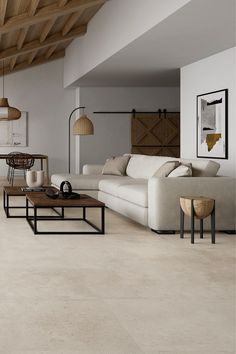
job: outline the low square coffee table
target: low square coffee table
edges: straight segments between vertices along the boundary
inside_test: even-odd
[[[27,204],[14,206],[10,205],[10,199],[13,197],[23,197],[25,196],[27,192],[26,191],[22,191],[22,188],[24,188],[27,186],[3,186],[3,207],[7,218],[25,218],[26,216],[26,211],[25,213],[26,207],[26,205]],[[10,214],[10,210],[12,210],[13,209],[22,209],[24,210],[24,214],[20,215],[14,215]],[[57,215],[61,216],[61,215],[58,211],[54,209]],[[34,193],[40,193],[38,192],[31,192]],[[44,186],[44,188],[47,188],[47,186]]]
[[[49,198],[44,192],[26,192],[26,218],[35,235],[36,234],[105,234],[105,204],[87,195],[81,194],[79,199],[64,199],[60,197],[56,199]],[[81,221],[85,222],[93,228],[93,231],[38,231],[38,221],[44,221],[42,220],[63,221]],[[86,218],[86,210],[91,208],[97,208],[101,210],[100,217],[100,227],[97,226]],[[38,210],[43,208],[58,208],[62,210],[61,217],[55,216],[38,216]],[[65,217],[64,212],[64,208],[77,208],[82,209],[83,213],[81,218],[71,218]],[[29,216],[29,205],[32,205],[33,209],[33,216]]]

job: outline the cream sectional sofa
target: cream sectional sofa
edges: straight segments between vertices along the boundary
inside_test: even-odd
[[[229,177],[222,177],[217,175],[220,165],[213,161],[196,159],[190,160],[167,157],[139,155],[131,155],[126,171],[127,176],[102,175],[102,171],[103,165],[84,165],[82,175],[56,174],[51,176],[51,184],[58,188],[63,180],[68,180],[72,185],[74,191],[92,196],[105,203],[107,207],[141,224],[146,226],[159,233],[167,233],[179,230],[179,197],[183,195],[207,196],[216,199],[216,230],[222,230],[231,231],[235,230],[236,179]],[[191,162],[193,170],[193,177],[179,177],[173,178],[169,177],[163,178],[153,177],[154,174],[161,165],[170,160],[179,160],[183,162]],[[204,221],[204,228],[209,229],[210,225],[209,220]],[[186,226],[190,228],[190,224],[186,217]]]

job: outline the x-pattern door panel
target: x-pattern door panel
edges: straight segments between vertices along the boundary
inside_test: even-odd
[[[161,114],[139,114],[132,118],[131,138],[132,146],[132,153],[141,153],[151,155],[157,155],[179,157],[180,151],[180,117],[179,113],[163,113]]]

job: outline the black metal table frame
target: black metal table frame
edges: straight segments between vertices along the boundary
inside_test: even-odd
[[[98,235],[96,234],[105,235],[105,206],[66,206],[60,207],[62,206],[57,206],[57,208],[61,208],[62,211],[61,216],[38,216],[38,209],[50,208],[47,206],[35,206],[29,207],[29,201],[26,196],[26,219],[28,223],[33,231],[35,235],[44,234],[72,234],[70,235],[77,234],[93,234]],[[84,221],[94,229],[97,231],[38,231],[38,221],[44,221],[42,220],[49,221]],[[98,227],[86,218],[86,209],[93,209],[97,208],[101,209],[101,228]],[[64,208],[83,208],[83,218],[66,218],[64,215]],[[29,216],[29,208],[33,208],[34,212],[33,211],[33,216]]]
[[[210,215],[211,217],[211,240],[212,244],[215,244],[215,200],[214,203],[213,209]],[[193,200],[191,200],[191,243],[194,244],[194,227],[195,223],[194,216],[195,216],[193,204]],[[183,211],[181,207],[180,208],[180,238],[184,238],[184,218],[185,216]],[[200,219],[200,238],[203,239],[203,219]]]
[[[9,203],[9,197],[25,197],[25,193],[24,195],[9,195],[4,189],[3,194],[3,207],[7,218],[26,218],[26,215],[10,215],[9,209],[22,209],[26,210],[26,205],[24,206],[10,206]],[[59,216],[57,217],[63,217],[64,215],[54,208],[49,207]],[[29,209],[33,209],[33,207],[29,207]]]

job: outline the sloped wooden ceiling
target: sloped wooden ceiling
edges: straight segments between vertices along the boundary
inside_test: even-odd
[[[0,0],[0,75],[2,75],[2,64],[4,61],[5,74],[24,69],[36,65],[60,58],[65,55],[65,49],[71,42],[75,38],[84,35],[87,29],[87,25],[90,20],[107,0]]]

